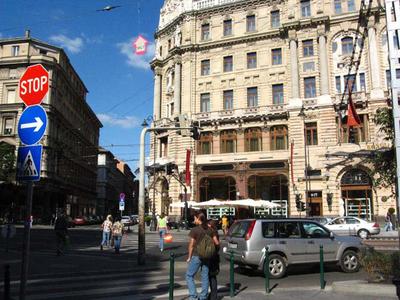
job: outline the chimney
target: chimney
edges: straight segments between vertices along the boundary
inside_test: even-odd
[[[28,29],[26,30],[25,31],[25,38],[30,38],[30,30]]]

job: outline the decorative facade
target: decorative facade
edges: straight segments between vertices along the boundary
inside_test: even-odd
[[[384,215],[389,207],[395,206],[395,199],[390,197],[390,191],[374,185],[365,159],[372,149],[388,146],[374,122],[374,114],[378,108],[387,106],[388,92],[388,59],[385,17],[376,2],[360,10],[361,0],[336,1],[304,0],[271,1],[261,0],[166,0],[161,10],[159,27],[156,32],[156,55],[151,64],[154,71],[154,126],[171,126],[180,114],[199,122],[202,129],[199,142],[170,131],[157,134],[151,145],[150,156],[175,162],[181,174],[185,168],[186,149],[192,149],[191,164],[192,185],[189,191],[190,200],[230,199],[251,198],[275,201],[281,204],[282,210],[257,212],[261,213],[297,216],[296,198],[305,202],[310,215],[353,215],[368,219]],[[169,202],[182,201],[183,188],[175,179],[161,172],[154,183],[156,211],[179,215],[179,209],[169,209]],[[349,89],[361,120],[359,126],[347,126],[346,117]],[[224,210],[209,210],[210,214],[221,214]]]

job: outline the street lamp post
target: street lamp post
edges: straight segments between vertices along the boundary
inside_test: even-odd
[[[304,147],[304,151],[305,167],[304,171],[305,183],[305,195],[306,213],[306,217],[310,216],[310,209],[311,209],[309,201],[309,194],[308,196],[309,190],[309,183],[308,172],[309,164],[308,159],[307,138],[306,125],[305,120],[306,116],[304,110],[305,110],[304,105],[303,105],[298,116],[303,118],[303,129]]]

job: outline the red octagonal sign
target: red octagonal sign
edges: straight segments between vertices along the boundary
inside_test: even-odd
[[[49,88],[49,76],[48,71],[40,64],[36,64],[38,65],[29,66],[21,78],[19,82],[19,96],[27,106],[36,105],[40,104],[47,93]]]

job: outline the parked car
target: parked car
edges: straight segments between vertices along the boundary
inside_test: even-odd
[[[264,256],[263,248],[268,246],[269,256],[269,260],[268,265],[271,278],[280,278],[285,275],[288,266],[296,264],[301,264],[318,263],[320,259],[320,245],[323,245],[325,262],[333,262],[338,263],[343,272],[349,273],[358,271],[360,267],[359,257],[359,253],[364,246],[363,245],[360,238],[351,236],[345,237],[338,236],[317,222],[305,219],[292,219],[251,219],[236,221],[229,230],[227,238],[228,246],[223,248],[224,256],[229,261],[231,251],[233,254],[234,262],[239,265],[248,266],[254,269],[264,270]]]
[[[75,217],[73,220],[73,222],[76,226],[81,225],[85,225],[89,222],[87,222],[87,218],[83,216],[77,216],[79,217]]]
[[[307,219],[313,220],[323,225],[325,225],[331,222],[332,220],[332,218],[328,217],[318,216],[314,216],[316,217],[310,217]]]
[[[122,216],[121,221],[121,223],[125,226],[132,226],[133,224],[133,222],[130,216]]]
[[[329,229],[338,235],[358,235],[360,238],[365,239],[371,235],[380,234],[380,229],[379,224],[375,222],[369,222],[359,218],[355,217],[351,217],[347,216],[348,217],[338,217],[334,219],[329,223],[324,226]]]

